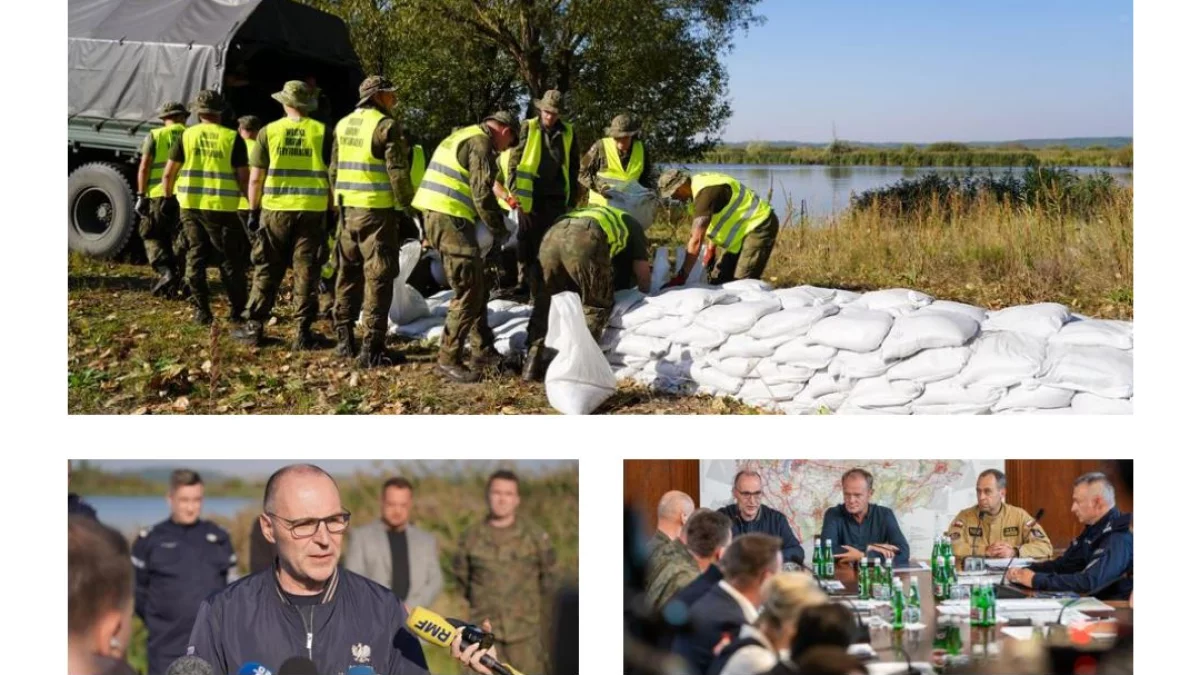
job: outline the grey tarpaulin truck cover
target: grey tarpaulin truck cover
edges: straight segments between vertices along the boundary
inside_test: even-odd
[[[267,122],[281,115],[280,107],[269,98],[286,80],[313,78],[322,91],[324,122],[333,122],[355,105],[357,85],[364,76],[345,24],[335,16],[289,0],[69,0],[68,45],[69,240],[72,249],[99,256],[113,256],[123,248],[133,229],[132,198],[138,148],[149,129],[159,124],[155,113],[164,101],[189,102],[200,89],[220,89],[229,105],[227,124],[240,115],[255,114]]]

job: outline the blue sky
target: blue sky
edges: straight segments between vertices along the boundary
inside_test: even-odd
[[[152,467],[190,468],[203,474],[205,470],[253,478],[268,476],[277,469],[291,462],[283,460],[196,460],[182,459],[160,460],[114,460],[92,459],[88,462],[107,470],[119,472],[136,471]],[[345,475],[360,470],[370,471],[377,465],[402,471],[407,467],[424,467],[434,470],[452,470],[459,462],[444,460],[414,461],[387,460],[296,460],[314,463],[335,475]],[[575,465],[575,460],[518,460],[511,463],[518,470],[536,472],[545,468]],[[499,466],[498,462],[482,461],[472,462],[490,468]]]
[[[834,121],[839,139],[866,141],[977,141],[1088,136],[1133,136],[1133,10],[1131,0],[1017,0],[992,3],[918,0],[763,0],[757,10],[768,22],[736,37],[734,52],[726,58],[734,113],[724,132],[726,141],[769,140],[829,141]]]

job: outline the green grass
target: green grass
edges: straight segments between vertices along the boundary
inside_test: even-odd
[[[1018,145],[1005,147],[975,147],[954,143],[937,143],[922,147],[907,145],[900,148],[858,147],[839,141],[823,148],[806,146],[791,148],[772,147],[753,143],[743,147],[722,146],[704,154],[702,160],[707,163],[734,164],[870,166],[941,167],[1030,167],[1075,166],[1129,168],[1133,167],[1133,145],[1117,148],[1096,147],[1086,148],[1053,147],[1030,149]]]

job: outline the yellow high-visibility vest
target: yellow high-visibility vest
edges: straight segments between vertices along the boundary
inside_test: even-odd
[[[419,186],[425,173],[427,162],[423,146],[417,144],[412,147],[413,156],[410,171],[410,176],[414,192]]]
[[[606,161],[606,168],[597,174],[597,177],[616,183],[638,180],[644,171],[644,146],[640,140],[635,140],[631,148],[628,167],[622,167],[619,150],[615,139],[607,137],[602,140]],[[589,194],[589,205],[607,205],[607,200],[598,192],[591,190]]]
[[[610,258],[614,257],[626,248],[629,236],[629,230],[624,221],[625,212],[610,206],[590,206],[571,211],[564,218],[586,218],[591,219],[600,225],[605,234],[610,246]]]
[[[375,131],[379,123],[386,118],[384,114],[372,107],[357,109],[339,122],[336,128],[336,135],[338,147],[336,184],[334,185],[335,199],[338,204],[353,207],[379,209],[395,208],[395,199],[384,161],[374,157],[371,146]]]
[[[241,193],[231,161],[233,149],[238,136],[234,130],[209,122],[202,122],[186,129],[181,137],[185,156],[175,189],[180,207],[188,209],[227,212],[236,212]]]
[[[517,198],[523,210],[527,213],[532,212],[534,184],[541,158],[542,134],[540,122],[537,117],[526,121],[528,129],[523,153],[516,169],[514,194]],[[562,167],[565,187],[565,194],[569,204],[572,191],[570,176],[570,151],[573,140],[573,125],[563,122],[565,128],[564,141],[564,159]]]
[[[477,218],[476,210],[469,180],[469,170],[460,164],[457,157],[460,146],[469,139],[488,134],[480,125],[472,125],[455,131],[440,143],[434,153],[413,199],[413,207],[425,211],[432,211],[460,218],[473,220]]]
[[[729,202],[720,212],[713,214],[706,235],[722,249],[735,254],[740,252],[744,238],[748,233],[767,220],[771,214],[771,207],[769,203],[759,198],[754,192],[732,177],[715,173],[699,173],[692,176],[692,195],[697,195],[702,190],[712,186],[726,185],[730,187],[733,194]]]
[[[149,133],[154,142],[154,154],[152,158],[149,176],[147,196],[151,198],[160,198],[165,195],[162,180],[170,149],[183,134],[186,129],[185,125],[178,123],[172,123],[159,128],[152,129]]]
[[[324,143],[325,125],[309,117],[293,120],[285,117],[269,124],[260,131],[259,141],[265,144],[269,154],[269,162],[261,203],[262,208],[275,211],[325,211],[329,209],[329,193],[328,168],[322,154]]]
[[[247,155],[249,156],[253,154],[258,145],[257,140],[249,139],[244,139],[247,151]],[[243,195],[240,199],[238,205],[238,210],[241,211],[250,209],[249,201],[247,196]]]

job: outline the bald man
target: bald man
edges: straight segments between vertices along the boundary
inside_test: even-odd
[[[329,474],[315,465],[299,464],[282,468],[268,479],[258,523],[264,536],[277,550],[275,566],[245,578],[207,598],[199,609],[186,654],[198,656],[220,673],[237,672],[245,663],[278,664],[295,655],[310,658],[321,673],[346,672],[351,666],[369,667],[381,675],[427,675],[426,661],[417,638],[404,627],[409,612],[388,589],[337,566],[350,514],[343,506],[337,484]],[[451,653],[480,673],[490,672],[480,664],[481,652],[460,652],[457,638]]]
[[[647,558],[651,557],[660,545],[679,539],[682,533],[687,520],[694,511],[695,507],[693,500],[688,494],[676,490],[672,490],[665,493],[660,499],[657,509],[657,528],[655,534],[647,543]]]

